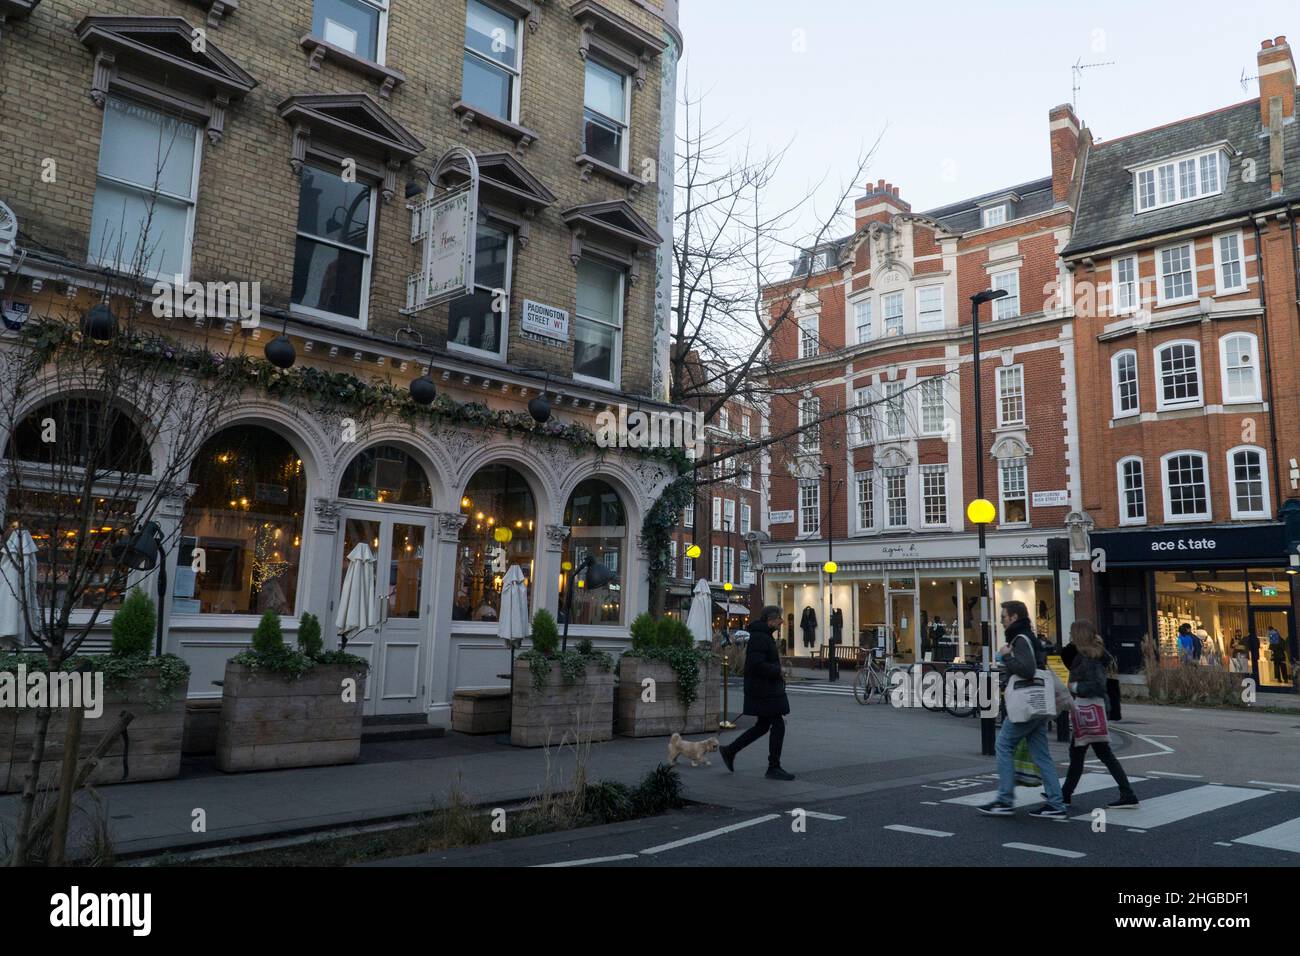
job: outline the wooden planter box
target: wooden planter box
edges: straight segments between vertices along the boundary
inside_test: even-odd
[[[188,683],[173,689],[173,698],[161,709],[155,709],[147,701],[158,698],[157,678],[145,675],[117,689],[105,685],[103,709],[99,718],[84,717],[78,751],[84,761],[125,710],[135,715],[127,730],[126,774],[124,778],[124,745],[120,736],[110,747],[88,780],[96,785],[169,779],[179,777]],[[37,722],[36,709],[0,709],[0,792],[21,792],[29,770]],[[68,711],[55,710],[50,719],[39,783],[57,785],[63,757]]]
[[[360,756],[365,673],[352,666],[340,664],[319,666],[300,679],[288,679],[277,674],[254,670],[232,661],[227,663],[224,680],[220,721],[217,734],[216,762],[219,769],[232,772],[354,763]],[[350,677],[357,679],[356,702],[342,701],[343,681]]]
[[[684,708],[679,697],[677,675],[668,663],[625,655],[620,658],[617,721],[619,735],[635,737],[664,736],[676,732],[684,734],[717,733],[721,700],[720,662],[702,663],[696,699],[689,708]],[[655,702],[643,702],[643,682],[647,677],[655,681]]]
[[[511,717],[511,744],[524,747],[557,746],[564,740],[572,744],[579,736],[594,741],[610,740],[613,735],[613,673],[604,671],[594,662],[587,663],[585,674],[572,684],[565,683],[558,664],[551,664],[547,685],[541,690],[535,690],[528,659],[517,659],[514,666]]]

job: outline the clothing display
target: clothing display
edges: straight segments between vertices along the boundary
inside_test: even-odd
[[[806,606],[803,611],[800,624],[803,634],[803,643],[805,647],[814,647],[816,643],[816,636],[817,620],[814,608],[810,606]]]
[[[832,611],[830,621],[832,633],[831,638],[831,643],[838,644],[842,643],[843,619],[843,614],[841,608],[834,608]]]

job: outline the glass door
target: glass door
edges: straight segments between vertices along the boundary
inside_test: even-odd
[[[1289,643],[1292,630],[1292,619],[1291,610],[1287,608],[1266,608],[1252,607],[1250,614],[1252,632],[1257,636],[1259,644],[1258,661],[1259,683],[1262,688],[1288,689],[1292,687],[1294,662],[1289,655]]]

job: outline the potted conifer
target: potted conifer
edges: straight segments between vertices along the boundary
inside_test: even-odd
[[[531,648],[516,657],[513,675],[511,730],[511,744],[527,747],[557,745],[563,740],[601,741],[612,738],[613,716],[613,688],[612,659],[607,653],[593,649],[590,640],[580,641],[575,650],[561,651],[559,633],[553,615],[541,608],[532,619]]]

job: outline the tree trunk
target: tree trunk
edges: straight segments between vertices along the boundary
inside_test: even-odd
[[[37,724],[28,776],[24,784],[21,801],[21,812],[14,846],[9,865],[15,867],[25,866],[31,832],[31,824],[41,767],[43,761],[47,735],[52,709],[47,705],[40,709],[37,716]]]

